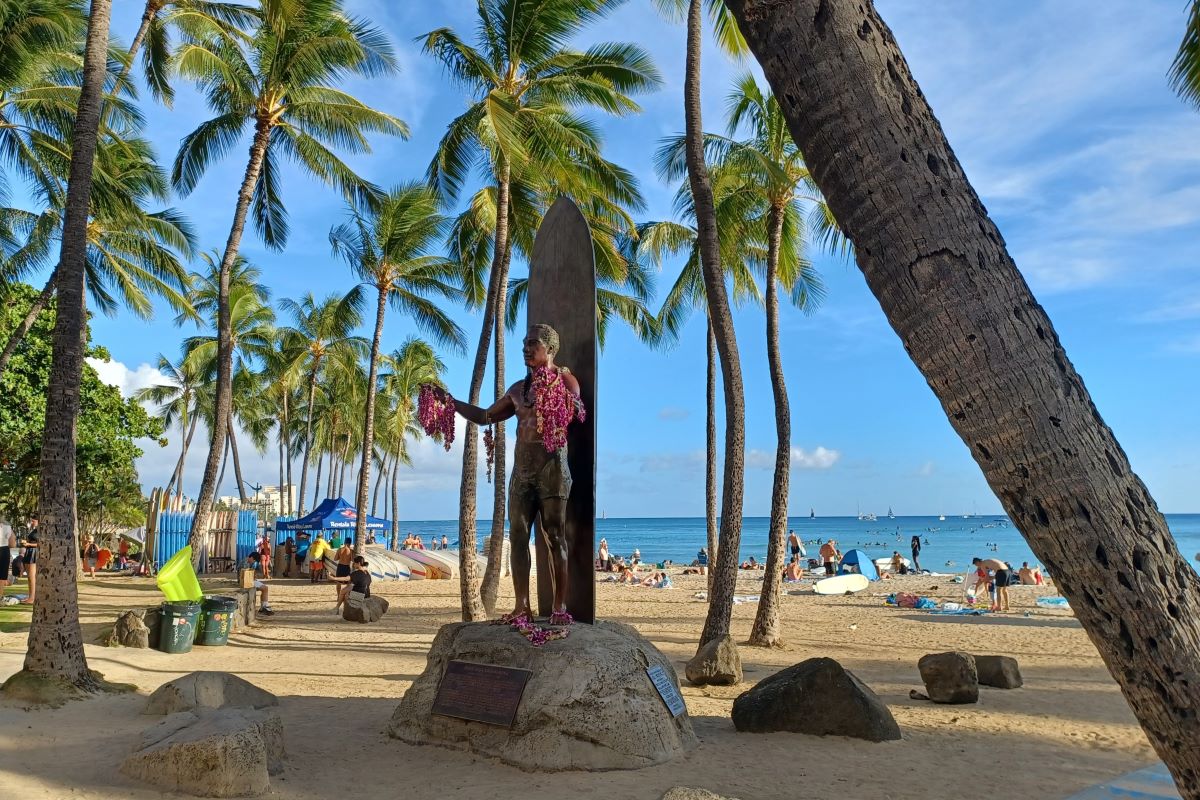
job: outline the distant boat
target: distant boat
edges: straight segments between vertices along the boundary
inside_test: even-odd
[[[815,511],[814,509],[810,507],[810,513],[809,518],[811,519],[815,519]]]
[[[888,519],[895,519],[895,516],[891,507],[889,506],[887,514]]]
[[[944,514],[939,514],[938,519],[940,521],[945,521],[946,518]]]
[[[876,521],[877,519],[876,515],[872,513],[862,514],[860,505],[857,509],[857,519],[861,521]]]
[[[602,520],[606,520],[607,518],[607,516],[606,511],[602,511],[601,518]]]

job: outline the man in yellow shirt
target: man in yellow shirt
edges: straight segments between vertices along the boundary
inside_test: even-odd
[[[308,561],[310,573],[310,581],[315,583],[323,580],[324,570],[324,559],[325,555],[330,549],[329,543],[323,538],[323,533],[318,531],[316,539],[310,547],[308,553]]]

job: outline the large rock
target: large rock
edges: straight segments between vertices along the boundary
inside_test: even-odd
[[[727,797],[719,795],[707,790],[687,787],[672,787],[662,796],[661,800],[738,800],[737,798]]]
[[[731,635],[727,634],[711,641],[697,651],[696,655],[686,664],[685,675],[688,681],[696,685],[735,685],[741,682],[743,674],[739,651]]]
[[[140,749],[125,759],[120,768],[123,774],[169,791],[178,791],[205,797],[237,797],[263,794],[269,790],[269,775],[281,770],[284,750],[281,718],[276,712],[233,708],[173,714],[143,734]]]
[[[1023,683],[1017,660],[1011,656],[993,655],[974,655],[979,684],[991,687],[1005,689],[1013,689],[1020,688]]]
[[[185,711],[230,708],[257,709],[278,705],[277,697],[235,675],[222,672],[197,671],[165,683],[152,693],[143,712],[144,714],[165,715]]]
[[[875,742],[901,739],[900,730],[889,709],[872,690],[831,658],[813,658],[770,676],[736,698],[731,713],[736,730],[746,732],[788,731],[815,735],[841,735]]]
[[[456,623],[442,626],[431,647],[425,671],[406,692],[388,727],[391,736],[413,744],[433,744],[467,750],[529,770],[595,770],[640,768],[667,762],[693,748],[697,742],[686,712],[673,718],[645,671],[659,665],[671,680],[678,682],[670,661],[634,629],[617,622],[571,625],[569,637],[536,647],[510,626],[481,623]],[[432,714],[432,706],[443,673],[451,659],[524,669],[532,671],[511,728]]]
[[[129,610],[119,616],[114,626],[113,637],[120,646],[145,649],[149,647],[149,630],[144,622],[145,610]]]
[[[936,703],[957,704],[976,703],[980,694],[978,688],[979,683],[975,659],[971,654],[960,652],[947,652],[936,654],[927,654],[919,660],[918,667],[928,695],[929,699]]]
[[[377,621],[387,612],[389,605],[387,600],[373,595],[364,599],[361,606],[353,609],[349,604],[343,604],[343,619],[347,621],[366,623],[371,623]]]

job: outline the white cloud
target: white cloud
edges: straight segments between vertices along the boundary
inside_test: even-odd
[[[1151,323],[1163,323],[1190,320],[1200,318],[1200,291],[1196,291],[1190,294],[1184,293],[1175,296],[1173,301],[1142,313],[1136,317],[1137,321]]]
[[[935,463],[932,461],[925,461],[916,471],[916,475],[920,477],[929,477],[933,475],[935,471]]]
[[[130,397],[139,390],[152,386],[170,383],[169,379],[158,370],[147,363],[140,364],[137,368],[132,370],[120,361],[104,361],[89,357],[84,360],[95,369],[100,379],[104,383],[118,388],[124,398]]]
[[[790,464],[793,469],[813,469],[820,470],[832,468],[839,460],[841,456],[839,451],[820,446],[810,451],[800,447],[792,446],[790,454]],[[774,451],[767,451],[756,449],[746,451],[745,463],[746,469],[773,469],[776,456]]]
[[[674,421],[687,419],[690,415],[690,411],[684,408],[668,406],[661,409],[658,413],[658,419],[666,421]]]

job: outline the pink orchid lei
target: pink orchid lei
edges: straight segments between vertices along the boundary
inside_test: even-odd
[[[545,628],[535,624],[529,614],[523,613],[511,618],[502,619],[497,621],[498,624],[507,624],[527,639],[534,647],[539,647],[548,642],[567,638],[570,630]],[[556,615],[552,615],[550,624],[571,624],[569,623],[555,622]],[[569,618],[569,614],[565,615]]]
[[[493,469],[495,458],[495,439],[493,426],[489,426],[485,428],[483,435],[483,441],[486,453],[487,482],[492,482]]]
[[[538,432],[542,434],[544,447],[549,452],[555,452],[565,446],[567,441],[567,427],[574,419],[583,422],[586,418],[586,411],[580,397],[569,390],[563,378],[564,369],[544,366],[534,370],[531,388],[535,406]]]
[[[418,400],[418,419],[426,434],[435,440],[443,442],[446,450],[450,451],[455,435],[455,410],[453,398],[446,392],[444,400],[438,399],[433,386],[426,384],[421,387]]]

